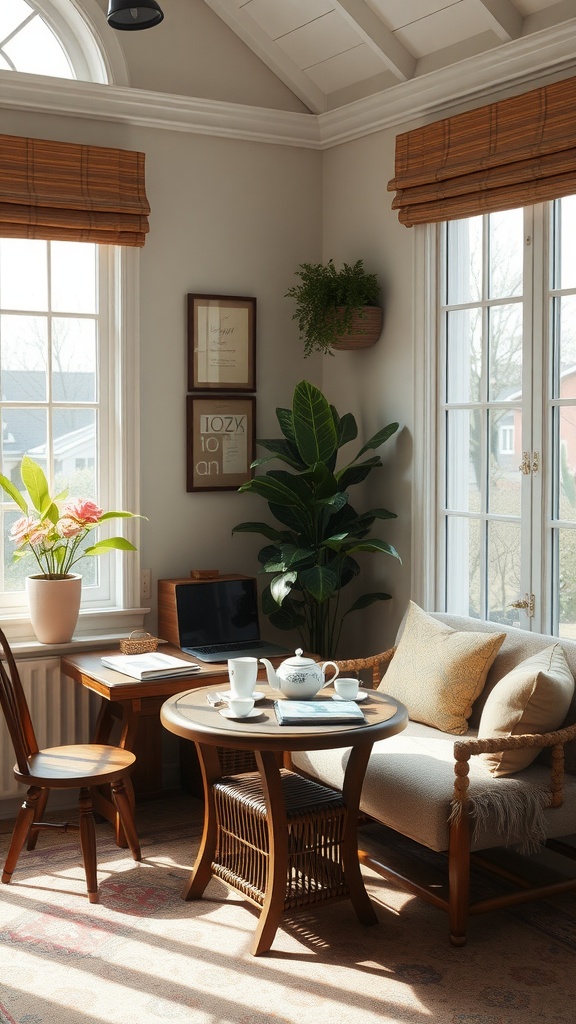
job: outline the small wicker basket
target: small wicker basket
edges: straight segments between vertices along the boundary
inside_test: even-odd
[[[149,633],[141,630],[134,630],[128,638],[121,639],[119,644],[122,654],[134,654],[149,653],[157,650],[158,644],[158,638],[154,637]]]

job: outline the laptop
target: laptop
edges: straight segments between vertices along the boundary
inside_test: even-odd
[[[176,585],[175,592],[181,650],[204,662],[221,662],[231,658],[246,656],[265,657],[288,656],[294,651],[261,639],[259,623],[257,588],[255,578],[248,579],[214,580],[187,585]]]

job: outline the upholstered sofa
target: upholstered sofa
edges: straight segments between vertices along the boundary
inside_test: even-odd
[[[547,846],[574,858],[575,848],[565,839],[576,834],[576,715],[573,677],[576,673],[576,642],[469,618],[437,613],[427,617],[417,608],[436,636],[420,635],[420,658],[424,650],[424,668],[413,654],[419,645],[407,641],[404,618],[394,649],[368,659],[338,662],[342,674],[372,670],[372,685],[404,701],[411,717],[406,731],[373,745],[360,803],[363,814],[428,849],[447,854],[445,893],[415,881],[402,863],[401,871],[387,863],[385,846],[377,858],[361,850],[360,860],[402,887],[448,912],[450,941],[455,945],[465,944],[468,915],[576,888],[576,862],[567,860],[568,872],[529,887],[524,878],[509,891],[470,902],[470,863],[479,851],[508,846],[527,856]],[[474,671],[480,671],[467,696],[459,692],[467,686],[468,672],[462,672],[462,662],[452,678],[448,674],[441,681],[449,700],[456,694],[464,701],[464,717],[461,722],[447,714],[440,724],[457,723],[453,732],[425,723],[436,714],[419,703],[434,700],[435,687],[447,644],[455,642],[466,649],[467,633],[482,645],[484,633],[489,648],[477,657]],[[348,751],[335,749],[292,753],[292,768],[337,789],[341,788]],[[517,682],[524,685],[522,700],[530,706],[545,683],[543,703],[552,701],[553,728],[541,729],[522,713],[516,714]],[[512,690],[513,722],[487,736],[486,721],[493,726],[499,714],[499,701]],[[547,688],[552,657],[569,668],[560,670],[561,689]],[[391,672],[396,657],[401,671]],[[535,668],[524,664],[536,657]],[[536,720],[544,709],[536,707]]]

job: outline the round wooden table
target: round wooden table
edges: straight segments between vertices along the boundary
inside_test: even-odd
[[[197,858],[182,897],[187,900],[200,898],[213,874],[258,906],[261,912],[251,951],[256,956],[270,949],[283,911],[349,897],[360,921],[367,926],[378,921],[364,885],[358,860],[357,827],[361,789],[373,742],[403,731],[409,719],[405,707],[384,694],[370,689],[361,705],[366,721],[358,725],[326,724],[289,726],[277,724],[273,701],[282,699],[280,693],[265,685],[256,685],[263,698],[254,705],[259,715],[243,720],[229,720],[208,703],[208,695],[216,693],[214,687],[193,688],[167,699],[159,714],[166,730],[195,743],[202,772],[205,801],[203,834]],[[350,747],[341,794],[289,770],[289,751]],[[322,689],[314,700],[332,700],[334,690]]]

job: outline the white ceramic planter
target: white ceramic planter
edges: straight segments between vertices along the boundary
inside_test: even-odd
[[[62,578],[50,579],[37,574],[26,578],[26,590],[31,623],[37,639],[42,643],[50,644],[65,643],[71,640],[77,623],[81,601],[82,575],[70,574]]]

